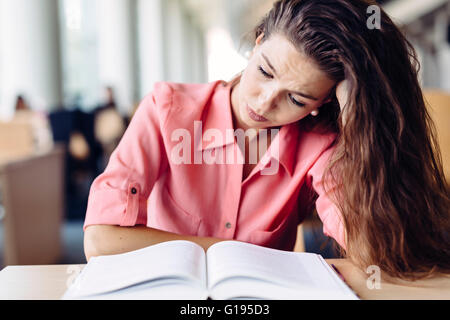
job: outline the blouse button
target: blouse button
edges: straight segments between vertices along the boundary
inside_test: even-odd
[[[230,229],[232,225],[231,224],[230,222],[227,222],[225,225],[226,228],[229,229]]]
[[[136,194],[137,192],[136,188],[133,187],[131,190],[131,192],[132,194]]]

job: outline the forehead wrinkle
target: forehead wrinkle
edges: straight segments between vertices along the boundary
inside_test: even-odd
[[[292,59],[275,59],[276,62],[272,62],[269,57],[269,60],[274,67],[278,72],[278,79],[282,82],[284,87],[289,88],[289,91],[298,92],[315,96],[310,91],[310,87],[316,87],[318,83],[322,81],[320,78],[320,74],[317,74],[317,70],[309,62],[301,61],[295,61]]]
[[[279,39],[275,36],[274,36],[265,41],[261,47],[261,58],[264,62],[265,60],[262,56],[264,50],[264,54],[278,73],[278,77],[283,84],[289,91],[300,92],[317,97],[319,94],[310,91],[324,83],[324,77],[329,78],[316,66],[315,62],[301,53],[287,40]]]

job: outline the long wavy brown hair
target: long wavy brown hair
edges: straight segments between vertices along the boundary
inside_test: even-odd
[[[255,39],[264,32],[263,41],[276,33],[283,35],[293,43],[300,52],[314,59],[319,68],[338,83],[346,78],[350,82],[349,98],[345,107],[346,121],[344,126],[339,105],[335,96],[331,102],[321,107],[320,115],[316,117],[309,116],[299,121],[302,129],[333,131],[337,133],[334,155],[323,175],[331,197],[341,212],[346,232],[346,249],[343,253],[362,269],[370,265],[377,265],[390,276],[406,279],[417,279],[432,275],[436,272],[448,273],[450,269],[450,205],[449,190],[445,179],[434,125],[426,108],[418,77],[420,66],[414,48],[384,11],[380,8],[380,29],[370,29],[367,25],[369,5],[376,5],[374,1],[352,0],[282,0],[276,2],[254,31]]]

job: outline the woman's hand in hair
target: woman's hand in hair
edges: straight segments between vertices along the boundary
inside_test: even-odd
[[[336,97],[338,101],[341,110],[342,116],[343,125],[344,125],[346,121],[344,120],[348,117],[344,116],[345,114],[345,107],[348,101],[349,87],[349,81],[347,80],[343,80],[337,85],[336,90]]]

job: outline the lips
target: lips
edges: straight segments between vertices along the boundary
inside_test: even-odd
[[[249,115],[249,117],[253,120],[257,122],[265,122],[269,120],[264,117],[259,115],[255,112],[247,105],[247,111]]]

